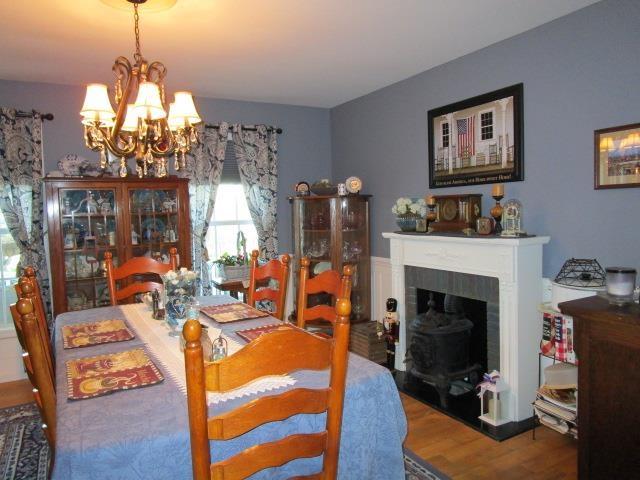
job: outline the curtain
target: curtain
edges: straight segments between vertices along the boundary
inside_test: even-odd
[[[251,216],[257,232],[261,257],[267,259],[278,258],[278,244],[276,219],[277,211],[277,135],[275,131],[271,131],[264,125],[258,125],[250,130],[236,124],[233,128],[233,142],[241,179]]]
[[[201,281],[201,295],[211,295],[212,291],[211,284],[212,273],[205,241],[206,236],[213,213],[217,189],[220,181],[225,156],[229,124],[222,122],[217,129],[200,127],[198,144],[193,146],[187,160],[186,168],[178,172],[180,176],[189,178],[190,211],[192,235],[192,255],[193,269],[199,274]]]
[[[27,114],[21,113],[11,108],[0,107],[0,207],[10,233],[20,252],[20,258],[16,275],[20,276],[25,266],[33,266],[36,270],[47,313],[47,320],[51,328],[52,319],[50,306],[49,281],[44,246],[44,233],[42,188],[43,166],[42,141],[42,120],[39,114],[35,112]]]

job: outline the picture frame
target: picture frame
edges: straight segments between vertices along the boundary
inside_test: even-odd
[[[523,136],[523,84],[519,83],[428,111],[429,189],[459,186],[524,181]]]
[[[594,189],[604,189],[640,187],[640,123],[636,123],[601,129],[594,131]]]

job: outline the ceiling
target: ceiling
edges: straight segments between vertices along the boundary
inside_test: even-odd
[[[167,85],[169,89],[188,89],[201,96],[324,107],[332,107],[565,15],[595,2],[591,0],[194,0],[179,0],[171,9],[158,12],[141,12],[142,53],[149,60],[161,60],[168,68]],[[97,82],[112,84],[111,64],[118,55],[131,57],[134,49],[132,13],[110,7],[99,0],[46,0],[12,1],[3,0],[0,9],[1,79],[74,84]]]

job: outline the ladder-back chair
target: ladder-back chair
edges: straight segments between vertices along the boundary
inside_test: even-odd
[[[309,479],[336,479],[337,473],[348,355],[350,302],[347,298],[336,301],[336,319],[333,338],[323,338],[294,327],[284,327],[261,336],[231,356],[215,362],[204,364],[200,339],[202,326],[195,320],[187,321],[182,331],[186,341],[185,358],[193,476],[195,480],[232,480],[245,478],[263,469],[283,465],[294,459],[315,457],[324,454],[322,472],[303,477]],[[302,370],[330,370],[329,388],[319,389],[297,388],[278,395],[262,396],[235,409],[213,417],[208,417],[206,391],[226,392],[268,375],[283,375]],[[211,464],[210,440],[229,440],[244,434],[263,424],[283,420],[297,414],[317,414],[327,411],[326,429],[316,433],[294,434],[273,442],[255,445],[227,459]]]
[[[249,286],[247,292],[247,302],[250,306],[255,307],[257,301],[268,300],[272,301],[275,305],[275,311],[271,314],[280,320],[284,319],[286,297],[290,263],[290,256],[287,254],[283,254],[280,259],[274,259],[262,266],[258,266],[258,258],[259,254],[258,250],[253,250],[251,256],[251,264]],[[278,281],[278,290],[274,289],[268,286],[263,288],[258,289],[258,284],[267,279]]]
[[[147,257],[133,257],[118,267],[113,266],[112,252],[106,252],[104,256],[107,275],[107,281],[111,303],[112,307],[117,305],[122,301],[137,294],[150,292],[156,289],[161,290],[163,287],[161,283],[152,281],[147,281],[131,283],[120,289],[116,289],[116,281],[124,280],[133,275],[152,274],[160,275],[165,274],[171,270],[177,270],[177,249],[173,246],[169,251],[170,262],[166,264]]]
[[[309,271],[310,261],[307,257],[303,257],[300,262],[297,305],[296,310],[298,327],[305,328],[307,322],[319,323],[318,321],[330,322],[331,324],[335,323],[337,317],[335,308],[330,305],[319,305],[308,307],[308,296],[323,293],[333,295],[333,302],[339,298],[350,298],[352,281],[352,276],[353,268],[349,265],[343,266],[343,273],[342,278],[336,270],[327,270],[317,275],[313,278],[309,278]]]

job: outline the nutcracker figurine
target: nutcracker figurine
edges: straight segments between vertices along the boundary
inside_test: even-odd
[[[397,310],[397,300],[393,298],[388,298],[386,302],[386,311],[382,323],[378,325],[378,333],[379,337],[384,337],[387,347],[387,366],[389,369],[393,369],[395,364],[395,357],[396,347],[399,341],[399,322]]]

